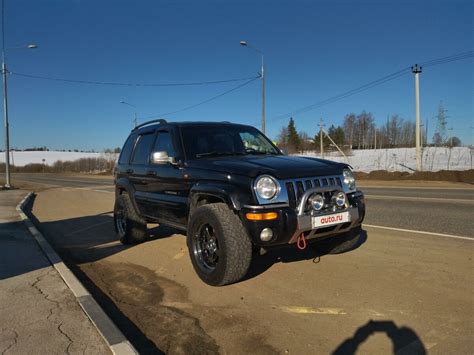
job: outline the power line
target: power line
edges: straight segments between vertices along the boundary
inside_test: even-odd
[[[338,101],[377,86],[396,79],[409,73],[410,71],[410,67],[408,67],[373,81],[351,90],[307,106],[302,107],[282,115],[276,116],[272,120],[280,120],[288,117],[288,116],[300,113],[304,113]],[[450,62],[474,57],[474,51],[469,51],[435,59],[421,63],[422,66],[427,67],[448,63]]]
[[[152,115],[144,117],[139,117],[142,119],[149,119],[162,117],[167,116],[188,110],[204,104],[219,98],[234,91],[243,87],[260,78],[256,77],[251,79],[246,82],[239,85],[230,89],[210,98],[195,104],[190,105],[178,110],[170,112]]]
[[[53,81],[73,83],[80,84],[97,85],[120,86],[152,87],[160,87],[183,86],[194,86],[205,85],[220,84],[241,81],[252,79],[252,80],[257,79],[261,76],[248,77],[232,79],[221,80],[211,81],[207,81],[183,83],[135,83],[113,82],[92,81],[84,80],[80,80],[43,76],[36,75],[14,72],[8,72],[13,75],[34,79],[46,80]]]
[[[424,62],[420,63],[421,66],[429,67],[430,66],[434,66],[436,65],[448,63],[454,61],[470,58],[474,56],[474,51],[466,51],[468,52],[464,52],[452,55],[445,57],[439,58]]]
[[[289,115],[307,112],[328,104],[332,103],[356,94],[387,82],[396,79],[409,73],[410,68],[408,67],[378,79],[370,82],[361,86],[338,95],[329,98],[315,103],[307,106],[302,107],[285,114],[274,117],[273,120],[278,120],[289,117]]]

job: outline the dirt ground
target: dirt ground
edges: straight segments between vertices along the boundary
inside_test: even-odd
[[[184,236],[165,227],[151,228],[149,242],[133,246],[124,246],[116,241],[112,219],[113,193],[90,189],[65,187],[45,190],[37,194],[33,204],[33,214],[43,233],[86,285],[124,333],[144,353],[211,353],[232,354],[255,353],[261,354],[284,353],[369,353],[468,353],[472,346],[472,294],[473,274],[462,271],[472,269],[472,241],[425,236],[419,234],[366,227],[358,247],[346,253],[331,256],[316,246],[303,253],[294,248],[275,250],[255,259],[249,274],[242,282],[219,288],[209,287],[200,281],[191,266]]]
[[[369,180],[390,181],[394,180],[399,181],[436,181],[459,182],[471,184],[474,184],[474,169],[461,171],[446,171],[444,170],[436,172],[417,172],[413,173],[403,172],[390,172],[382,170],[377,171],[373,171],[369,173],[359,172],[355,172],[356,180]]]

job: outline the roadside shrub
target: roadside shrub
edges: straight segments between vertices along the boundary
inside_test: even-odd
[[[115,165],[115,159],[107,157],[100,157],[98,158],[83,158],[73,161],[56,161],[51,167],[50,165],[34,163],[23,166],[11,166],[10,171],[14,173],[88,173],[109,173],[111,174]],[[0,163],[0,172],[5,172],[5,163]]]

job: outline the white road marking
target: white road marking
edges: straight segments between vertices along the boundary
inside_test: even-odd
[[[112,242],[106,243],[99,245],[91,247],[88,248],[91,249],[96,249],[100,250],[101,249],[113,247],[118,246],[124,246],[118,241],[114,241]]]
[[[358,187],[364,189],[364,188],[371,189],[413,189],[432,190],[436,190],[440,189],[445,190],[471,190],[473,189],[472,185],[468,184],[464,186],[409,186],[381,186],[365,185],[357,184]]]
[[[99,189],[98,189],[91,187],[68,187],[64,189],[68,189],[67,191],[81,190],[84,191],[91,191],[105,193],[110,193],[110,194],[114,193],[114,191],[110,191]]]
[[[438,236],[441,237],[457,239],[468,240],[474,241],[474,238],[470,237],[461,236],[446,234],[437,233],[422,231],[413,230],[397,228],[381,226],[365,224],[362,225],[365,227],[383,229],[397,231],[404,232],[421,234]]]
[[[438,202],[448,202],[461,203],[474,204],[474,200],[462,199],[441,198],[423,197],[417,197],[397,196],[377,195],[373,195],[367,194],[364,196],[369,199],[378,199],[401,200],[415,201]]]
[[[15,180],[26,182],[34,184],[37,184],[49,186],[54,188],[56,187],[60,187],[62,186],[58,185],[42,182],[35,181],[14,177]]]
[[[66,234],[65,235],[65,236],[69,236],[89,230],[99,226],[111,223],[110,221],[104,221],[86,227],[78,230],[76,230],[70,233]]]
[[[289,306],[280,306],[282,307],[277,307],[281,310],[288,313],[305,314],[317,314],[338,315],[343,315],[347,314],[342,309],[338,308],[317,308],[309,307]]]
[[[113,191],[109,191],[103,190],[93,189],[95,190],[91,190],[93,191],[105,193],[108,193],[113,194],[114,192]]]

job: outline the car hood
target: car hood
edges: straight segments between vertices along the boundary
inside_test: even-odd
[[[280,155],[253,156],[250,155],[242,157],[236,156],[211,159],[203,159],[188,161],[187,167],[192,168],[217,171],[225,173],[243,175],[253,177],[264,174],[268,174],[280,179],[286,179],[302,177],[307,177],[342,174],[342,169],[348,165],[316,158]]]

